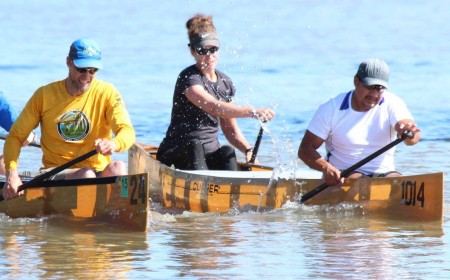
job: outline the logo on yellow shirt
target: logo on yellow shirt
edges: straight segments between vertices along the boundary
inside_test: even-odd
[[[59,134],[64,140],[72,142],[83,140],[87,136],[90,131],[91,126],[89,120],[85,114],[81,111],[77,110],[73,110],[65,113],[60,118],[57,124],[57,129]]]

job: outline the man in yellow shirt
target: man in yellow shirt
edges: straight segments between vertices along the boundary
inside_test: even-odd
[[[112,84],[95,79],[96,72],[103,67],[101,59],[101,52],[97,43],[90,39],[78,39],[72,43],[66,62],[69,70],[68,77],[41,87],[32,96],[11,128],[4,146],[4,153],[7,181],[3,189],[3,195],[6,200],[18,196],[17,188],[22,184],[17,172],[18,160],[22,144],[33,129],[40,125],[41,133],[40,141],[43,153],[43,171],[48,171],[89,152],[94,149],[99,153],[55,175],[54,179],[69,179],[114,176],[127,174],[127,167],[124,161],[111,161],[111,155],[115,152],[121,152],[126,150],[135,142],[135,132],[120,94]]]

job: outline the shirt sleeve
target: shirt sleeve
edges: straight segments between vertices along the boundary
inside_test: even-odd
[[[8,101],[2,92],[0,92],[0,126],[7,131],[9,131],[10,130],[12,125],[16,119],[18,115],[17,111],[16,111]]]
[[[5,166],[6,170],[12,170],[17,169],[20,152],[23,143],[27,138],[31,131],[37,127],[39,121],[39,117],[38,108],[40,107],[41,101],[40,97],[43,96],[38,94],[39,88],[26,104],[24,108],[11,127],[9,133],[9,135],[5,142],[4,151],[4,158]]]
[[[326,140],[331,132],[331,126],[330,124],[333,111],[333,106],[332,108],[331,100],[319,106],[309,124],[307,128],[309,131],[323,140]]]
[[[111,121],[111,128],[115,136],[113,140],[116,144],[118,153],[119,152],[125,151],[130,148],[135,141],[135,131],[133,127],[127,110],[120,94],[117,90],[115,90],[110,101],[107,112],[107,116]]]

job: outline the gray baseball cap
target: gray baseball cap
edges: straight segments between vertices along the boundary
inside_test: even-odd
[[[356,74],[362,83],[367,86],[376,85],[380,85],[388,88],[389,72],[389,68],[386,63],[382,60],[378,59],[369,59],[362,62],[359,66],[358,70]]]
[[[220,45],[219,39],[217,37],[215,33],[207,32],[205,33],[201,33],[194,36],[190,42],[190,46],[194,47],[195,48],[203,48],[207,46],[214,46],[219,47]]]

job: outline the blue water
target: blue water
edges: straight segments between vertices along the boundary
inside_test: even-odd
[[[219,69],[228,74],[237,86],[237,104],[270,107],[277,112],[276,119],[268,124],[259,153],[260,163],[282,168],[306,168],[295,156],[304,131],[318,105],[329,98],[352,88],[355,71],[360,61],[373,57],[383,58],[391,66],[390,89],[405,100],[422,130],[422,142],[412,147],[398,145],[396,161],[399,170],[406,174],[444,171],[448,178],[450,138],[449,95],[446,90],[450,87],[449,17],[450,1],[389,1],[385,0],[261,1],[127,1],[3,0],[0,4],[0,88],[20,110],[38,86],[67,77],[65,59],[71,42],[80,37],[92,37],[102,46],[105,69],[96,74],[98,78],[111,82],[120,90],[127,105],[140,142],[159,144],[169,122],[174,83],[179,72],[194,61],[187,48],[186,20],[199,11],[213,16],[221,41]],[[448,211],[449,200],[447,191],[443,224],[406,224],[399,222],[368,220],[344,209],[332,209],[308,215],[294,207],[270,213],[241,213],[237,215],[185,215],[154,220],[147,235],[89,231],[64,228],[44,219],[14,221],[4,217],[0,225],[0,278],[104,279],[169,278],[201,279],[306,278],[331,279],[423,279],[450,278],[450,249]],[[37,170],[41,154],[30,146],[22,151],[20,166],[22,170]],[[240,119],[239,123],[249,142],[254,143],[260,125],[252,119]],[[126,152],[116,157],[126,160]]]

